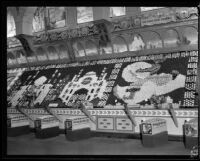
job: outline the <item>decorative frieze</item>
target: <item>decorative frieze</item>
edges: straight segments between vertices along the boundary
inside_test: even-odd
[[[168,111],[169,110],[130,110],[133,116],[134,115],[136,117],[171,117],[171,116]],[[91,115],[106,116],[126,116],[124,110],[110,110],[97,109],[93,110],[88,110],[88,111]],[[175,112],[176,116],[181,118],[181,117],[185,118],[186,117],[198,117],[198,110],[175,110]],[[51,110],[57,114],[60,115],[73,115],[75,116],[80,115],[84,115],[80,110],[62,109],[55,109],[57,108]],[[35,114],[44,115],[49,113],[42,109],[25,109],[27,113],[31,114]],[[19,114],[19,113],[16,109],[12,108],[7,109],[7,111],[8,114]]]

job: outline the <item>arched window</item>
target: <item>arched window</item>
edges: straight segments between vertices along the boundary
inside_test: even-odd
[[[47,60],[47,56],[45,50],[41,47],[40,47],[36,50],[37,56],[39,61],[42,61]]]
[[[121,16],[126,15],[126,7],[110,7],[110,15],[109,13],[110,17],[112,17]]]
[[[114,54],[115,53],[119,53],[127,51],[127,47],[126,43],[124,39],[120,37],[116,37],[113,41]]]
[[[73,49],[76,57],[81,57],[85,56],[85,52],[83,47],[81,43],[79,42],[77,42],[73,44]]]
[[[19,64],[23,64],[27,63],[26,57],[24,52],[20,50],[19,50],[15,52],[16,57]]]
[[[35,12],[33,18],[33,22],[32,26],[33,28],[33,32],[37,32],[42,31],[45,29],[45,16],[46,8],[44,7],[38,7]]]
[[[9,11],[7,14],[7,37],[12,37],[16,35],[16,31],[15,22],[13,16]]]
[[[196,29],[192,27],[185,27],[185,29],[184,27],[182,31],[183,35],[182,34],[183,38],[183,43],[188,44],[189,45],[190,43],[190,45],[195,44],[199,43],[198,42],[198,34],[197,29]]]
[[[107,46],[100,46],[100,55],[107,54],[112,54],[113,53],[111,43],[107,43]]]
[[[47,48],[48,52],[48,56],[49,60],[54,60],[58,59],[58,55],[56,49],[52,46],[50,46]]]
[[[146,49],[149,49],[162,48],[162,42],[158,34],[154,32],[146,32],[142,33],[142,35],[146,45]]]
[[[77,7],[77,23],[83,23],[93,21],[93,8],[91,7]]]
[[[68,58],[66,59],[70,58],[69,57],[67,48],[63,45],[61,45],[58,47],[60,59]]]
[[[65,7],[48,7],[46,8],[47,10],[47,15],[49,24],[47,24],[50,30],[51,29],[67,26],[66,25],[66,16]]]
[[[181,42],[180,41],[178,34],[175,30],[169,29],[171,30],[167,30],[164,35],[163,42],[164,40],[164,47],[170,48],[168,47],[174,47],[179,46],[177,45]]]
[[[33,21],[33,32],[37,32],[45,30],[45,27],[48,30],[66,26],[66,12],[65,7],[38,7],[35,12],[34,14]]]
[[[131,41],[129,43],[129,50],[132,51],[136,51],[144,49],[145,45],[145,44],[141,36],[137,34],[133,34],[135,35],[131,35],[131,40],[130,38]]]
[[[7,65],[13,65],[17,64],[17,61],[13,53],[12,52],[8,52],[7,55]]]
[[[85,49],[86,55],[90,56],[93,55],[97,55],[98,53],[96,45],[91,41],[87,41],[85,44]]]

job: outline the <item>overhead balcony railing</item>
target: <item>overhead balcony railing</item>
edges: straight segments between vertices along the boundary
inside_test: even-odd
[[[111,28],[111,32],[119,31],[124,30],[142,27],[168,23],[179,22],[187,20],[197,19],[198,17],[197,8],[196,10],[193,8],[189,7],[186,11],[186,9],[181,10],[181,9],[174,10],[170,10],[170,12],[162,11],[162,10],[156,14],[155,13],[147,12],[137,17],[132,16],[130,17],[126,17],[118,18],[110,22],[112,27]],[[94,35],[99,34],[97,25],[98,23],[98,19],[97,21],[89,22],[87,26],[82,27],[74,29],[58,31],[60,30],[58,28],[57,31],[50,31],[44,32],[34,36],[33,40],[35,45],[42,42],[46,42],[62,40],[74,38],[78,37],[82,37]]]

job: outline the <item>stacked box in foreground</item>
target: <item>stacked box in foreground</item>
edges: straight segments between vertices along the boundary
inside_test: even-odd
[[[140,126],[142,138],[142,144],[147,147],[157,146],[162,145],[168,142],[168,134],[167,129],[166,120],[158,118],[152,118],[154,119],[150,119],[143,122]]]
[[[70,117],[66,119],[65,124],[66,139],[72,141],[84,139],[90,138],[91,137],[90,122],[89,118],[85,116],[79,116],[75,117]]]
[[[12,136],[10,137],[17,136],[30,133],[29,120],[26,116],[22,115],[16,116],[12,115],[8,115],[7,120],[7,136]]]
[[[55,137],[59,135],[59,122],[55,117],[50,115],[45,115],[47,116],[42,116],[37,118],[35,121],[35,134],[36,138],[44,139],[45,138]]]
[[[194,118],[196,119],[192,119],[184,124],[184,140],[185,148],[191,149],[195,146],[198,146],[198,118]]]

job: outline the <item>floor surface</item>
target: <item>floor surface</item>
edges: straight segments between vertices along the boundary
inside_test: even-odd
[[[76,141],[70,141],[66,140],[65,135],[61,134],[58,136],[53,138],[43,139],[43,140],[35,138],[34,133],[16,137],[8,137],[7,142],[7,154],[10,155],[190,155],[190,150],[185,148],[183,142],[172,141],[168,141],[168,143],[164,145],[157,147],[151,148],[143,147],[140,140],[136,139],[115,138],[101,137],[93,137],[89,139]]]

